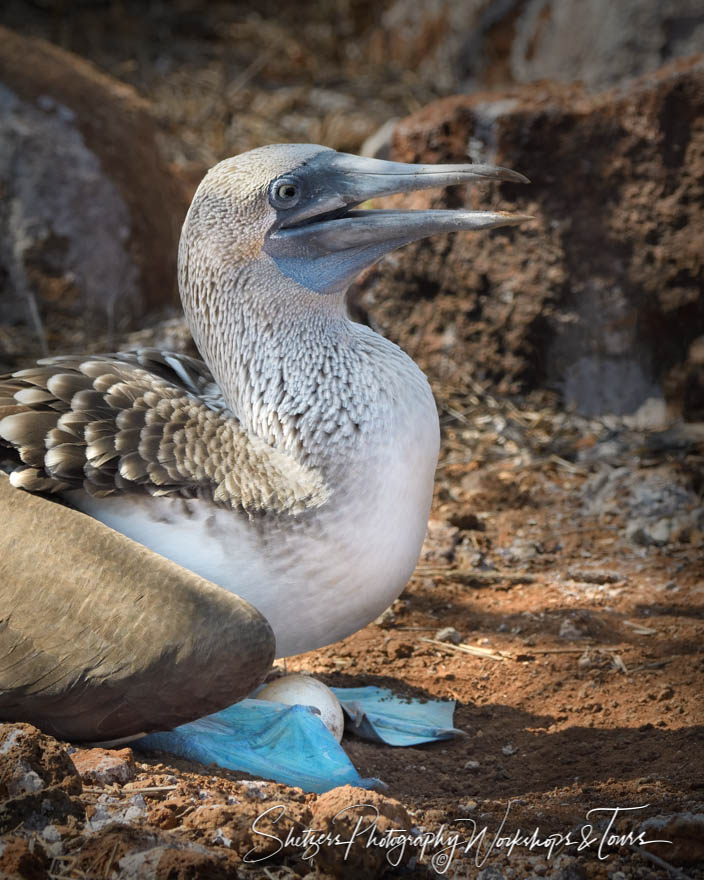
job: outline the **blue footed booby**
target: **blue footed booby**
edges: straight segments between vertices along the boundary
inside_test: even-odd
[[[359,209],[363,202],[390,194],[483,180],[526,182],[522,174],[487,165],[416,165],[362,158],[314,145],[271,145],[220,162],[203,179],[188,210],[179,248],[179,287],[185,314],[203,361],[158,350],[48,358],[0,380],[0,441],[13,461],[10,484],[31,492],[59,494],[69,505],[250,603],[269,622],[276,640],[276,656],[284,657],[335,642],[368,624],[402,592],[418,560],[429,513],[440,437],[436,407],[425,375],[399,347],[348,317],[344,293],[359,272],[393,249],[436,233],[490,228],[520,222],[527,218],[502,212]],[[45,605],[51,605],[51,584],[42,584]],[[41,643],[41,620],[32,638]]]

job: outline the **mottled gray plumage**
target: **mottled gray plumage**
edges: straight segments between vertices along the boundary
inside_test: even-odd
[[[246,431],[225,405],[206,365],[190,357],[145,349],[133,353],[85,357],[67,356],[41,360],[37,365],[0,378],[0,414],[3,442],[14,451],[17,463],[11,478],[13,485],[35,492],[57,493],[79,488],[98,498],[118,492],[141,491],[157,496],[205,497],[220,505],[252,514],[267,512],[295,512],[322,504],[327,494],[320,474]]]

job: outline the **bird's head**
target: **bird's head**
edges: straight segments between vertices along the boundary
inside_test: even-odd
[[[241,266],[257,261],[273,262],[280,273],[310,291],[320,294],[343,292],[359,272],[390,251],[408,243],[441,232],[482,229],[516,224],[530,218],[510,213],[461,210],[362,210],[357,207],[366,201],[391,194],[483,180],[528,182],[523,175],[504,168],[486,165],[424,165],[399,163],[355,156],[316,145],[285,144],[262,147],[220,162],[205,176],[196,193],[185,224],[181,260],[190,259],[188,243],[195,244],[197,253],[209,252]]]

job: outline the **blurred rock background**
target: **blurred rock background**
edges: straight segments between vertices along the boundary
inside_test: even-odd
[[[546,394],[588,416],[615,412],[652,427],[704,419],[704,223],[704,39],[704,9],[697,0],[435,0],[325,0],[316,4],[133,0],[5,0],[0,15],[0,133],[0,366],[8,368],[45,353],[152,343],[184,348],[190,343],[178,316],[174,274],[177,232],[193,189],[208,166],[229,155],[269,142],[310,141],[345,150],[414,161],[488,161],[515,167],[533,179],[530,187],[506,185],[414,195],[405,204],[516,208],[536,217],[524,227],[424,242],[387,257],[350,291],[353,312],[402,344],[422,364],[445,400],[473,394],[478,387],[522,399]]]

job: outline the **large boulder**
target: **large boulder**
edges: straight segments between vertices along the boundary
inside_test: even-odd
[[[524,226],[424,241],[388,257],[360,286],[356,296],[382,330],[413,354],[435,379],[468,388],[470,378],[490,381],[500,392],[523,392],[540,387],[554,388],[585,414],[636,412],[650,397],[662,402],[666,387],[691,417],[704,411],[701,384],[678,395],[672,387],[702,372],[695,362],[704,328],[704,57],[677,62],[624,88],[592,98],[578,88],[545,84],[443,99],[399,123],[393,141],[394,159],[415,162],[492,162],[516,169],[529,176],[533,184],[453,189],[440,194],[420,193],[396,199],[409,207],[446,206],[503,207],[536,217]]]
[[[465,89],[492,88],[544,79],[565,83],[580,81],[591,91],[598,91],[655,70],[667,61],[704,51],[704,8],[699,0],[505,0],[429,0],[421,5],[414,0],[397,0],[383,14],[382,25],[372,36],[369,51],[376,61],[392,59],[401,67],[412,68],[424,81],[431,82],[441,91],[456,91],[459,84]]]
[[[0,27],[0,325],[0,369],[47,352],[66,351],[133,327],[145,313],[176,301],[175,271],[178,230],[186,208],[185,197],[160,158],[155,129],[147,105],[132,89],[99,72],[93,65],[41,40],[30,39]]]

